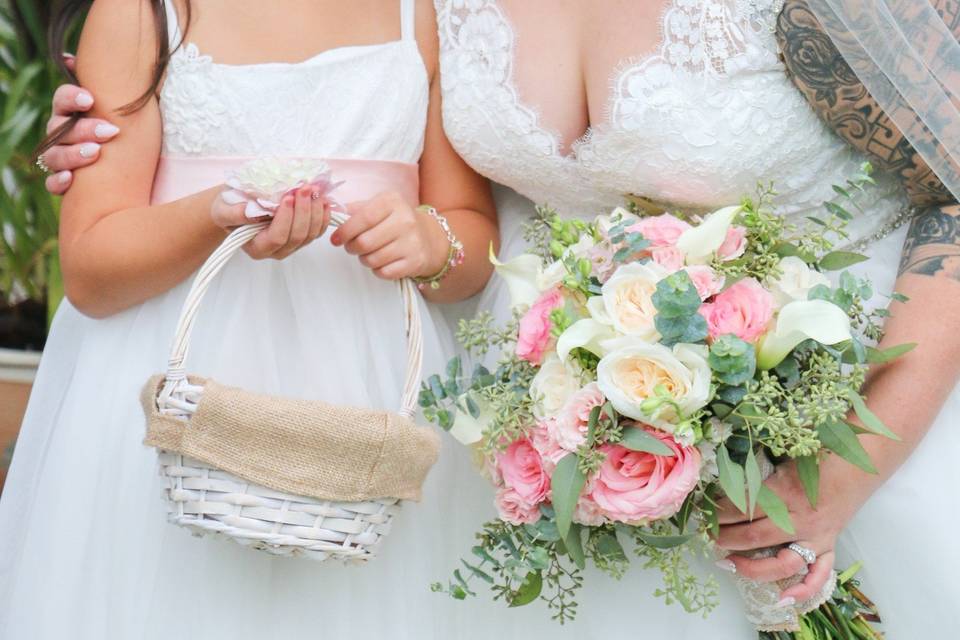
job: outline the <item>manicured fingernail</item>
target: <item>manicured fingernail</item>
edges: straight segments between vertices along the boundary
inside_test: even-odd
[[[65,184],[69,182],[71,178],[71,171],[63,171],[58,173],[56,177],[57,181],[61,184]]]
[[[111,138],[119,133],[120,129],[114,125],[109,123],[101,123],[96,126],[94,132],[96,137],[100,139],[107,139]]]
[[[85,143],[79,148],[79,153],[82,158],[90,158],[97,154],[100,149],[100,145],[95,143]]]
[[[93,105],[94,101],[92,96],[85,92],[81,92],[76,95],[75,101],[78,106],[83,108],[87,108]]]
[[[737,573],[736,565],[732,561],[727,559],[722,560],[718,561],[714,564],[720,569],[732,573]]]
[[[775,608],[785,608],[793,606],[796,602],[795,598],[790,596],[783,598],[775,604]]]

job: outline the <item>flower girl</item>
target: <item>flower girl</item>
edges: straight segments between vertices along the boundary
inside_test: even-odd
[[[454,462],[442,460],[427,485],[423,503],[403,511],[379,559],[362,569],[275,558],[213,539],[195,539],[165,522],[155,451],[143,446],[143,418],[138,391],[150,375],[162,370],[191,275],[231,229],[248,221],[244,204],[223,196],[224,167],[238,160],[275,156],[331,159],[334,167],[357,161],[377,187],[358,194],[344,175],[350,219],[322,242],[331,209],[310,185],[284,196],[267,226],[213,283],[199,315],[188,360],[190,371],[254,391],[373,408],[392,408],[400,396],[405,362],[404,327],[395,279],[419,278],[425,298],[455,302],[481,289],[489,274],[487,246],[496,239],[496,222],[486,185],[452,152],[440,125],[433,8],[427,0],[103,0],[73,1],[54,3],[54,33],[62,36],[71,20],[89,7],[78,56],[78,78],[97,95],[99,113],[119,124],[120,132],[96,165],[79,172],[62,208],[61,255],[67,298],[56,316],[0,508],[0,638],[102,640],[156,638],[431,637],[435,632],[426,609],[439,603],[423,586],[446,568],[461,536],[440,532],[453,503],[437,490],[455,491],[459,470]],[[423,307],[428,371],[442,360],[442,333]],[[436,207],[429,214],[416,208],[422,202]]]

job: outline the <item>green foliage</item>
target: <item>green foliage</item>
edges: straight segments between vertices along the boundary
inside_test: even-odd
[[[655,325],[661,336],[661,343],[670,346],[680,342],[695,343],[704,340],[707,336],[707,322],[698,312],[701,302],[699,294],[688,273],[682,270],[668,276],[657,283],[656,291],[651,298],[656,310]]]
[[[0,134],[0,236],[0,295],[7,304],[26,298],[47,302],[50,318],[63,295],[57,249],[58,203],[44,188],[45,177],[32,163],[33,151],[45,135],[53,91],[62,79],[48,55],[45,36],[46,4],[19,0],[0,0]]]
[[[756,371],[756,355],[754,346],[733,335],[724,335],[716,339],[710,347],[709,358],[709,364],[717,380],[723,384],[731,386],[738,386],[752,379]]]

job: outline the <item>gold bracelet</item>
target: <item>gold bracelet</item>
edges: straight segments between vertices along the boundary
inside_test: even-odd
[[[451,270],[463,263],[465,259],[465,253],[462,243],[457,239],[452,230],[447,219],[433,207],[429,205],[420,205],[417,210],[433,218],[440,226],[446,235],[449,245],[449,249],[447,259],[443,267],[436,274],[426,277],[414,277],[414,281],[422,291],[427,285],[434,290],[439,289],[441,281],[449,274]]]

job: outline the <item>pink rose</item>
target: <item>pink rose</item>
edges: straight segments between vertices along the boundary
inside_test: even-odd
[[[671,273],[675,272],[683,268],[685,259],[683,252],[674,246],[665,246],[663,247],[654,247],[650,252],[652,259],[666,270]]]
[[[546,292],[537,300],[520,320],[518,336],[516,347],[516,355],[520,358],[536,365],[541,364],[544,353],[548,348],[552,340],[552,323],[549,317],[553,311],[563,305],[564,300],[560,290],[555,288]]]
[[[694,265],[684,268],[694,284],[703,302],[721,291],[725,280],[723,276],[717,274],[711,267],[704,265]]]
[[[593,274],[602,284],[612,275],[615,269],[614,256],[615,252],[613,247],[610,242],[605,240],[599,243],[590,249],[588,256],[592,263],[593,267]]]
[[[604,524],[606,521],[603,511],[600,507],[589,494],[589,492],[580,496],[572,517],[573,521],[582,525],[589,526],[598,526]]]
[[[765,333],[773,315],[776,299],[753,278],[745,278],[718,295],[713,302],[701,305],[700,312],[707,321],[710,337],[714,339],[722,335],[733,334],[747,342],[754,342]]]
[[[513,525],[530,524],[537,522],[541,516],[539,507],[526,501],[516,490],[508,488],[501,488],[496,494],[495,503],[500,519]]]
[[[561,447],[554,436],[553,419],[549,419],[539,423],[529,431],[529,436],[531,443],[540,455],[544,469],[548,475],[552,473],[560,459],[566,456],[569,452]]]
[[[644,237],[654,247],[672,246],[676,244],[681,234],[690,228],[689,224],[670,214],[662,214],[657,216],[644,218],[627,229],[632,232],[640,232]]]
[[[608,519],[634,524],[670,517],[678,511],[689,493],[694,489],[699,479],[701,456],[698,449],[678,444],[671,435],[657,429],[637,426],[660,440],[674,451],[674,456],[658,456],[644,452],[632,451],[618,445],[604,445],[598,449],[607,456],[594,480],[593,488],[590,495]]]
[[[564,449],[569,452],[574,452],[585,442],[588,429],[590,414],[595,407],[603,405],[606,399],[595,382],[589,384],[571,396],[556,418],[548,424],[548,428],[552,431],[553,439]]]
[[[541,455],[534,447],[530,440],[525,437],[510,444],[505,451],[497,454],[497,462],[506,487],[515,490],[518,495],[529,504],[537,504],[545,499],[550,486],[550,479],[544,468]]]
[[[718,256],[723,260],[732,260],[742,256],[746,248],[746,229],[738,226],[729,227],[724,241],[717,251]]]

